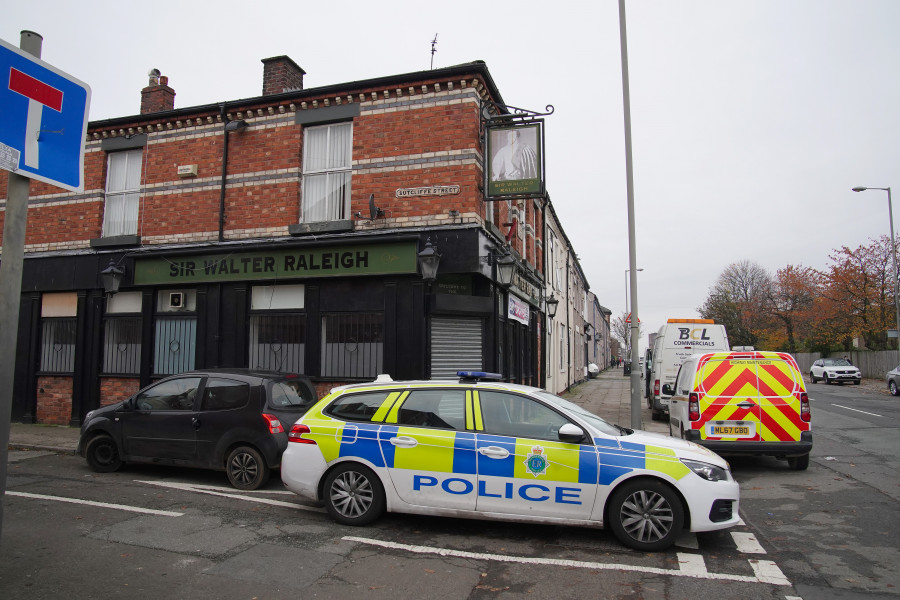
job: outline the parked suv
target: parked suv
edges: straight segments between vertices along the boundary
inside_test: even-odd
[[[856,385],[860,385],[861,381],[861,374],[860,370],[845,359],[824,358],[816,360],[812,365],[810,369],[810,381],[814,384],[821,380],[828,384],[839,382],[851,381]]]
[[[278,468],[288,439],[285,431],[317,401],[317,394],[309,379],[302,375],[238,369],[195,371],[167,377],[143,389],[124,401],[91,411],[85,416],[77,449],[95,472],[113,472],[124,463],[149,463],[193,467],[225,471],[231,484],[238,489],[251,490],[261,487],[268,481],[272,469]]]

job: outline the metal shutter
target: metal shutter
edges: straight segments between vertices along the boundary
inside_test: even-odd
[[[483,326],[481,318],[447,317],[431,317],[431,379],[455,379],[458,370],[472,370],[479,371],[483,369]]]

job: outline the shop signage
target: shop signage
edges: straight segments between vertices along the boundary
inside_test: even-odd
[[[528,303],[509,293],[508,298],[508,318],[518,321],[526,325],[529,325],[530,308]]]
[[[453,195],[460,193],[460,185],[434,185],[426,187],[405,188],[397,189],[395,195],[397,198],[421,196],[430,196]]]
[[[380,244],[268,250],[263,251],[223,253],[183,257],[159,257],[135,259],[134,285],[250,280],[271,280],[300,279],[356,275],[372,275],[417,273],[416,250],[417,246],[415,241]]]

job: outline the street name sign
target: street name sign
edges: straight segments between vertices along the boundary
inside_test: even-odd
[[[84,181],[83,170],[85,142],[91,91],[88,85],[0,39],[0,168],[76,192],[83,191]]]

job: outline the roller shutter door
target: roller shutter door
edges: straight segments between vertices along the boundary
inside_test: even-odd
[[[483,370],[483,322],[481,318],[441,317],[431,317],[431,379],[455,379],[458,370]]]

